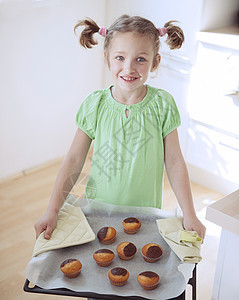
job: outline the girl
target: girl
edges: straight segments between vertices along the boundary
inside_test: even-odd
[[[194,209],[187,170],[180,148],[178,139],[177,128],[180,124],[180,118],[178,110],[172,96],[164,90],[157,89],[145,84],[150,72],[154,71],[158,68],[160,61],[159,49],[160,45],[159,37],[167,35],[166,42],[171,49],[179,49],[185,39],[182,30],[171,21],[166,23],[163,28],[156,28],[152,22],[142,17],[123,15],[114,22],[108,29],[99,27],[93,20],[89,19],[82,20],[75,26],[74,30],[81,26],[85,27],[80,36],[80,44],[87,49],[98,43],[94,39],[94,34],[101,34],[104,38],[104,55],[115,84],[108,88],[91,93],[82,104],[77,114],[76,121],[78,128],[71,146],[61,166],[46,213],[35,223],[36,237],[45,230],[44,238],[49,239],[56,225],[58,212],[81,172],[92,140],[94,140],[94,148],[90,173],[84,197],[114,204],[122,205],[156,207],[161,209],[162,188],[164,164],[172,187],[183,212],[185,230],[196,230],[203,239],[205,235],[205,226],[198,220]]]

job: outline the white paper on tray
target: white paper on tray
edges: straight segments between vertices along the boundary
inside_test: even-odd
[[[46,289],[59,288],[67,288],[79,292],[90,292],[100,294],[111,294],[123,296],[135,296],[144,297],[150,299],[166,299],[176,297],[183,292],[194,268],[194,264],[182,264],[179,259],[169,247],[160,235],[155,221],[160,218],[175,217],[174,212],[167,212],[159,209],[140,207],[123,207],[101,203],[92,200],[78,199],[78,202],[95,234],[104,226],[113,226],[117,231],[117,237],[115,243],[108,245],[103,245],[99,243],[98,239],[88,243],[76,246],[45,252],[31,259],[26,269],[26,276],[31,283]],[[153,271],[159,274],[160,278],[160,282],[159,287],[151,291],[147,291],[141,288],[137,281],[137,276],[139,273],[148,270]],[[73,279],[66,278],[62,273],[60,269],[60,265],[64,260],[70,258],[76,258],[80,260],[83,266],[80,276]],[[152,242],[159,244],[163,249],[163,254],[160,260],[155,263],[148,263],[144,261],[141,253],[141,249],[145,244]],[[114,267],[121,267],[125,268],[129,271],[130,275],[128,282],[125,286],[121,287],[112,286],[109,281],[107,275],[109,270]],[[93,253],[100,248],[107,248],[113,250],[115,254],[115,258],[112,264],[108,267],[101,267],[96,264],[93,258]],[[129,241],[134,243],[137,248],[137,252],[134,258],[129,261],[120,260],[117,255],[116,248],[119,243],[125,241]],[[122,225],[123,219],[130,216],[140,218],[142,225],[138,234],[129,235],[124,232]]]

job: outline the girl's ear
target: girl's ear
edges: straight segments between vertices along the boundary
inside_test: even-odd
[[[110,66],[108,54],[105,50],[104,54],[104,58],[106,63],[107,63],[109,69],[110,71]]]
[[[160,54],[157,54],[154,59],[151,70],[151,72],[154,72],[158,67],[160,63],[161,59],[161,58]]]

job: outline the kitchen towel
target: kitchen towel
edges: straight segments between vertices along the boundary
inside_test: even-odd
[[[33,252],[33,257],[37,255],[46,251],[53,250],[76,245],[87,243],[94,240],[96,238],[94,233],[89,224],[81,208],[77,204],[77,199],[74,199],[74,197],[69,197],[65,202],[60,211],[58,216],[56,228],[54,230],[50,239],[51,240],[44,239],[44,232],[41,233],[36,242]]]
[[[200,254],[202,239],[198,235],[196,231],[188,231],[184,230],[183,225],[183,218],[168,218],[164,219],[160,219],[156,220],[159,232],[170,247],[180,259],[182,262],[189,263],[199,263],[202,258]]]

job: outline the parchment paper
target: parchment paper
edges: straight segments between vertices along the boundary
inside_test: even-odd
[[[91,292],[99,294],[111,294],[123,296],[139,296],[151,299],[167,299],[176,297],[184,291],[188,281],[191,276],[194,264],[182,264],[178,258],[163,239],[159,233],[156,223],[156,219],[176,216],[171,212],[167,212],[159,209],[140,207],[123,207],[106,204],[87,199],[77,199],[77,203],[80,205],[91,227],[97,236],[98,230],[105,226],[113,226],[117,231],[117,237],[115,243],[108,245],[103,245],[97,240],[86,244],[45,252],[31,259],[26,269],[26,276],[29,280],[32,283],[46,289],[59,288],[67,288],[74,291],[83,292]],[[70,279],[64,276],[60,269],[60,265],[64,260],[71,258],[76,258],[80,260],[83,266],[81,273],[78,278]],[[159,274],[160,278],[160,284],[155,290],[147,291],[142,288],[137,281],[137,275],[144,271],[153,271]],[[141,248],[146,244],[151,242],[159,244],[163,249],[163,254],[159,261],[155,263],[149,263],[144,260],[141,254]],[[115,267],[122,267],[127,269],[130,275],[128,282],[124,287],[116,287],[111,284],[108,278],[108,271]],[[115,258],[112,264],[108,267],[101,267],[97,265],[93,258],[93,253],[100,248],[104,248],[111,249],[115,254]],[[137,248],[137,252],[135,256],[132,260],[126,261],[120,260],[117,254],[116,249],[117,245],[124,241],[133,242]],[[141,220],[142,225],[138,233],[131,235],[125,233],[122,226],[123,218],[130,217],[137,217]],[[76,201],[74,197],[70,196],[67,201]]]

